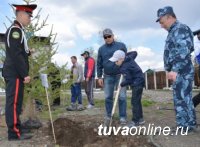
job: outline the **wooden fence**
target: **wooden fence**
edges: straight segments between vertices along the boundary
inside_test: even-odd
[[[166,71],[158,71],[149,69],[144,73],[145,75],[145,88],[148,89],[159,89],[168,88],[172,85],[172,81],[171,81],[167,79],[166,78]],[[193,87],[198,87],[200,86],[199,71],[199,67],[197,66],[195,66],[195,71]]]

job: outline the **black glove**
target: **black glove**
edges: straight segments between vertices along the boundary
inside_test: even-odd
[[[126,86],[125,82],[123,82],[119,85],[122,87]]]

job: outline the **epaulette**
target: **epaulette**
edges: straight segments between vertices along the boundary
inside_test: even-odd
[[[18,26],[12,25],[14,26],[11,26],[8,32],[7,39],[7,43],[9,48],[10,46],[10,45],[9,41],[11,29],[16,28],[20,29],[22,34],[21,40],[21,44],[22,43],[24,39],[24,48],[27,54],[28,53],[29,55],[29,50],[26,37],[25,38],[25,34],[23,30]]]
[[[17,26],[14,26],[14,25],[10,27],[8,32],[7,39],[7,43],[9,48],[10,46],[9,39],[11,30],[14,28],[17,28],[21,30],[23,36],[23,32],[21,28]],[[23,42],[23,38],[25,37],[21,37],[21,44]]]

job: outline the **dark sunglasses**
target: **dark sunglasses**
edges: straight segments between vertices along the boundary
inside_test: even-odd
[[[104,36],[104,40],[105,39],[113,37],[110,35],[108,36]]]

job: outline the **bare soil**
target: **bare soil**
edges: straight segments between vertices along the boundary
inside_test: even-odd
[[[89,147],[103,147],[107,146],[111,147],[122,146],[128,147],[126,146],[135,147],[144,147],[144,146],[148,147],[152,147],[152,144],[148,142],[147,138],[143,136],[128,136],[124,137],[120,135],[114,136],[115,135],[107,136],[99,136],[97,132],[98,131],[97,129],[100,124],[102,118],[99,116],[89,116],[85,117],[84,115],[79,117],[70,116],[67,118],[60,118],[56,120],[55,123],[57,143],[62,146],[77,147],[82,147],[80,146]],[[118,123],[115,120],[114,124]]]
[[[4,116],[0,116],[0,147],[51,147],[55,146],[72,147],[151,147],[155,146],[164,147],[199,147],[200,141],[200,134],[199,132],[185,136],[169,136],[171,135],[166,136],[162,135],[148,136],[141,135],[129,136],[114,135],[108,136],[99,136],[97,130],[98,132],[98,126],[103,123],[104,108],[95,108],[91,110],[87,109],[83,111],[75,111],[71,112],[65,111],[65,107],[62,107],[64,113],[60,114],[60,117],[54,121],[55,130],[57,145],[55,145],[53,137],[50,123],[46,121],[43,121],[43,127],[38,130],[32,130],[33,138],[29,140],[25,141],[7,141],[7,131],[4,120]],[[149,90],[144,92],[143,97],[148,100],[151,100],[157,102],[154,104],[149,106],[143,107],[145,123],[146,127],[149,124],[153,124],[156,126],[167,126],[171,127],[176,125],[173,107],[172,95],[172,91],[153,91]],[[113,126],[119,126],[118,114],[116,114],[114,118]],[[197,122],[200,123],[200,109],[199,105],[196,109],[197,113]],[[95,96],[103,100],[103,93],[99,91]],[[131,120],[131,110],[128,110],[128,120]],[[196,94],[197,92],[193,93]]]

